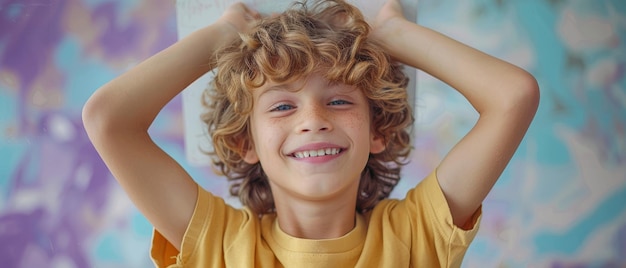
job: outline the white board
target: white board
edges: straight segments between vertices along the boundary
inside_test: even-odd
[[[176,0],[178,38],[180,39],[199,29],[212,23],[219,18],[227,7],[236,2],[242,2],[263,14],[269,14],[284,11],[293,1],[251,0]],[[200,101],[203,92],[207,87],[212,78],[212,73],[210,72],[197,80],[182,92],[185,141],[185,151],[188,162],[192,165],[201,166],[210,164],[210,159],[203,151],[208,151],[212,146],[204,125],[200,118],[203,108]],[[359,8],[367,19],[373,18],[386,0],[351,0],[350,2]],[[417,13],[417,0],[402,0],[405,16],[412,21],[416,21]],[[414,106],[415,101],[416,69],[406,67],[405,71],[410,80],[409,87],[409,96],[411,105]]]

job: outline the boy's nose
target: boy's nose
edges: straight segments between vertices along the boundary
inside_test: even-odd
[[[320,105],[312,105],[301,113],[300,122],[297,131],[301,133],[306,132],[328,131],[332,130],[332,121],[331,123],[332,116],[324,107],[320,107]]]

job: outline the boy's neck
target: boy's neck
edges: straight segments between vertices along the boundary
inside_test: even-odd
[[[356,200],[352,199],[355,201],[347,200],[343,203],[333,202],[319,203],[321,202],[301,201],[277,202],[276,210],[278,223],[281,230],[287,234],[294,237],[308,239],[329,239],[341,237],[353,230],[355,226],[356,218]]]

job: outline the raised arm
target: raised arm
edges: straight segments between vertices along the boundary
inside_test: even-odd
[[[399,59],[404,63],[424,71],[453,87],[467,99],[480,115],[474,127],[453,147],[440,164],[437,170],[437,176],[441,187],[448,202],[454,222],[458,227],[467,227],[468,221],[478,208],[499,177],[517,149],[531,122],[538,106],[539,92],[536,80],[527,72],[511,64],[476,50],[439,33],[406,20],[402,14],[399,0],[388,0],[373,24],[372,38],[378,41],[393,58]]]
[[[112,173],[137,207],[163,236],[178,248],[194,209],[197,195],[197,185],[181,166],[163,151],[152,141],[147,132],[149,127],[161,109],[175,96],[195,80],[213,68],[214,51],[238,37],[238,31],[245,31],[259,15],[242,4],[237,4],[230,7],[216,23],[197,31],[148,59],[100,88],[92,95],[83,108],[83,122],[89,137],[100,155]]]

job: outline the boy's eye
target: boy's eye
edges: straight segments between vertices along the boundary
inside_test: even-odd
[[[337,105],[352,104],[349,102],[344,100],[338,99],[340,100],[334,100],[330,102],[329,101],[329,105]]]
[[[275,106],[269,111],[285,111],[290,110],[294,108],[294,106],[287,104],[280,104]]]

